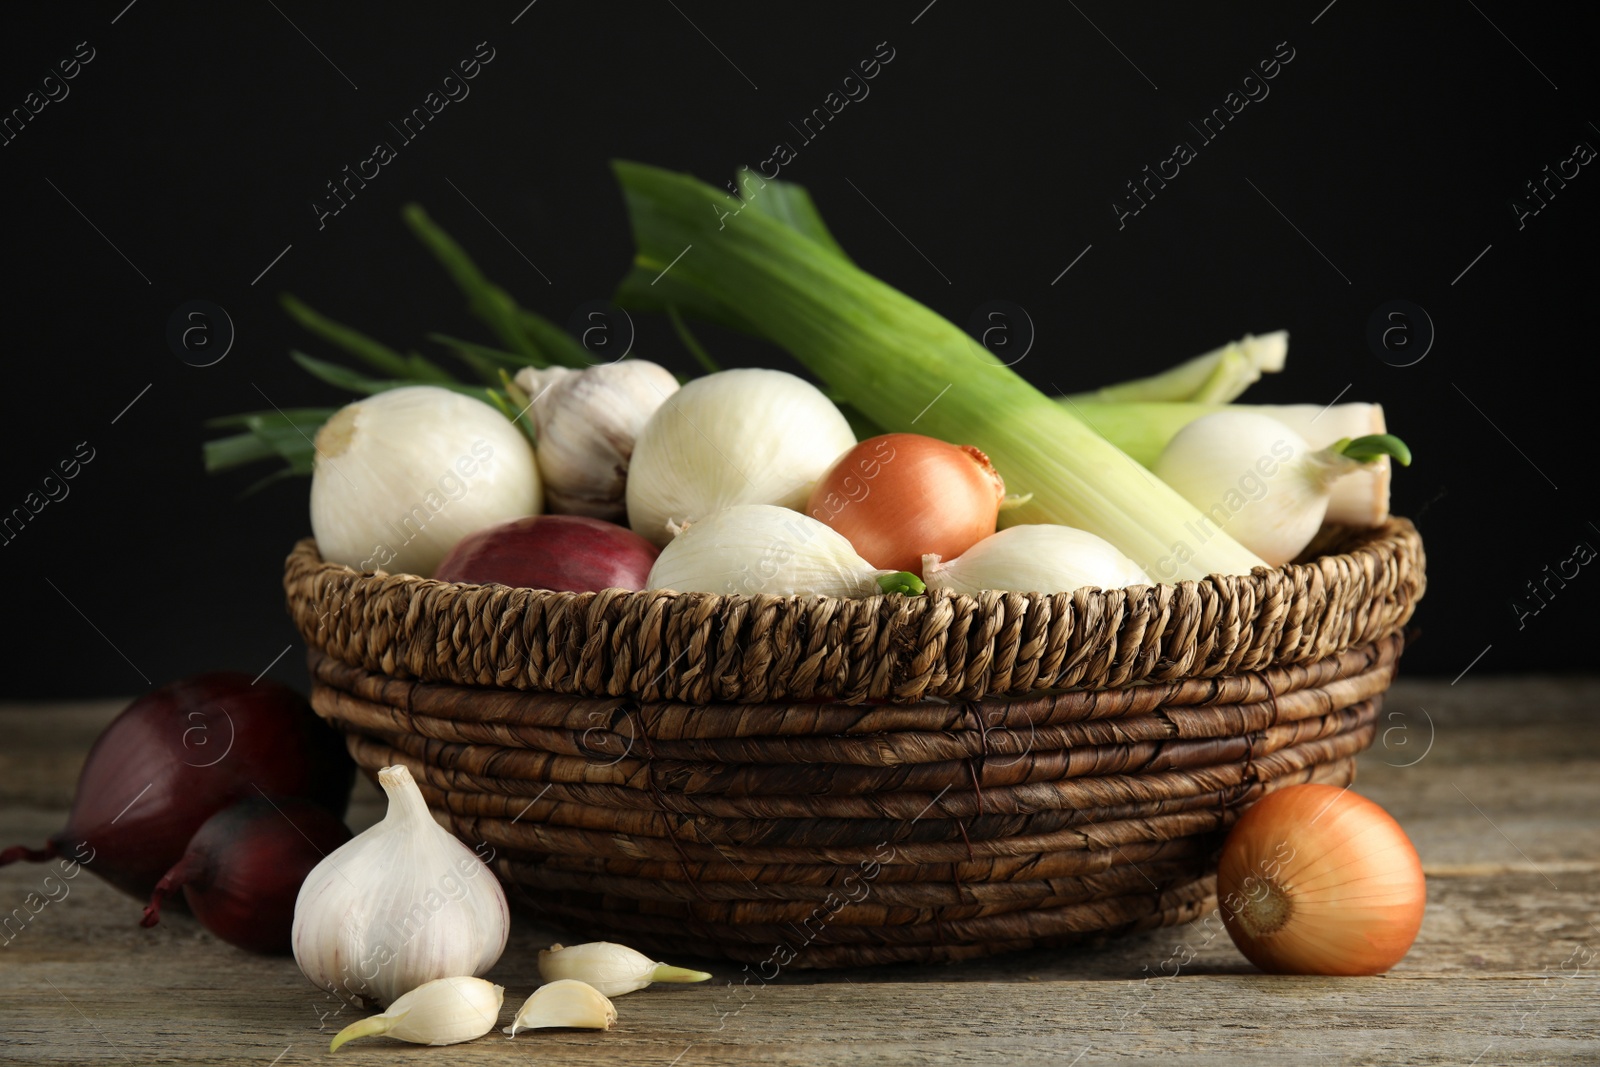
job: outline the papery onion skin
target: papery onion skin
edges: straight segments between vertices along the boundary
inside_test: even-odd
[[[660,549],[624,526],[580,515],[542,515],[516,519],[468,535],[456,544],[434,572],[435,580],[587,593],[608,588],[642,590]]]
[[[1216,887],[1223,921],[1240,951],[1261,970],[1278,974],[1371,975],[1388,971],[1405,956],[1420,930],[1427,892],[1421,862],[1412,843],[1397,822],[1377,804],[1357,794],[1330,785],[1302,784],[1275,790],[1252,806],[1233,828],[1222,850]]]
[[[960,556],[947,562],[930,553],[923,558],[923,572],[928,588],[973,596],[987,589],[1048,594],[1073,592],[1080,588],[1089,587],[1110,591],[1136,585],[1153,585],[1147,574],[1106,540],[1086,531],[1054,524],[1026,524],[1010,527],[983,539]]]
[[[148,928],[158,923],[163,898],[180,891],[191,912],[209,932],[232,944],[257,953],[287,955],[291,950],[291,932],[295,901],[304,878],[322,859],[351,838],[350,830],[336,817],[316,804],[292,798],[262,796],[248,797],[208,818],[191,839],[183,857],[158,883],[140,925]]]
[[[1286,564],[1298,555],[1312,539],[1324,520],[1332,478],[1325,481],[1314,460],[1316,453],[1299,434],[1271,417],[1240,409],[1227,409],[1192,421],[1171,438],[1153,466],[1154,473],[1210,519],[1201,529],[1219,528],[1274,567]]]
[[[652,415],[636,438],[628,472],[625,500],[631,529],[661,547],[666,545],[677,528],[734,505],[760,504],[802,509],[821,474],[857,440],[843,414],[817,387],[793,374],[764,368],[735,368],[694,379],[669,397]]]
[[[339,734],[320,719],[300,694],[275,681],[238,672],[210,672],[170,682],[133,702],[108,725],[91,748],[80,774],[66,828],[51,837],[44,850],[8,849],[0,855],[0,866],[18,859],[41,861],[68,855],[127,894],[146,900],[166,871],[181,859],[192,836],[212,815],[239,799],[267,793],[305,798],[339,817],[344,813],[354,779],[354,765]]]
[[[485,402],[435,386],[420,385],[394,389],[357,400],[339,410],[318,430],[310,500],[311,527],[323,559],[367,572],[378,570],[429,576],[459,539],[484,527],[542,511],[543,495],[533,448],[510,420]]]
[[[851,598],[872,596],[884,591],[878,579],[886,573],[872,568],[836,530],[799,512],[774,505],[734,505],[687,525],[662,551],[650,573],[646,588],[731,595],[828,596]]]
[[[806,513],[843,534],[862,557],[877,568],[921,574],[922,556],[931,553],[949,559],[958,556],[978,541],[995,532],[1000,505],[1005,495],[1004,482],[984,453],[973,446],[959,446],[917,433],[889,433],[865,440],[845,452],[820,479],[806,506]]]

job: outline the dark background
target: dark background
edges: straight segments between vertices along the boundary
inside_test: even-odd
[[[491,342],[397,214],[418,200],[517,298],[562,323],[583,302],[610,296],[632,248],[608,159],[633,158],[720,181],[789,140],[800,152],[782,175],[805,184],[857,262],[961,324],[992,298],[1026,307],[1039,337],[1018,370],[1042,387],[1079,389],[1152,371],[1251,331],[1291,330],[1289,369],[1248,396],[1270,402],[1380,401],[1419,459],[1397,479],[1395,511],[1414,517],[1428,540],[1430,587],[1407,671],[1436,674],[1590,669],[1589,567],[1519,626],[1511,601],[1583,541],[1600,547],[1593,497],[1592,266],[1600,165],[1590,164],[1520,230],[1509,202],[1581,140],[1599,146],[1591,32],[1556,5],[1492,1],[1407,8],[1361,0],[1211,5],[978,5],[966,0],[833,4],[495,2],[444,13],[441,5],[111,2],[7,9],[0,48],[0,110],[15,107],[83,40],[96,56],[0,154],[7,218],[9,339],[0,510],[9,511],[84,440],[96,457],[0,554],[7,571],[6,697],[126,695],[195,670],[226,666],[304,682],[297,641],[282,608],[281,559],[310,526],[302,481],[240,499],[261,470],[208,478],[200,465],[207,416],[346,400],[289,363],[290,346],[335,355],[288,322],[275,302],[285,290],[403,350],[435,330]],[[496,54],[471,86],[320,232],[311,205],[325,188],[485,40]],[[1145,164],[1154,165],[1284,40],[1296,56],[1228,129],[1120,231],[1111,204]],[[232,351],[212,367],[186,366],[165,342],[168,316],[194,298],[224,306],[237,332]],[[1368,346],[1368,316],[1394,298],[1423,306],[1438,334],[1425,359],[1397,368]],[[896,57],[811,145],[790,128],[885,40]],[[683,370],[690,364],[664,323],[640,318],[635,353]],[[702,336],[725,365],[773,361],[757,343],[707,329]]]

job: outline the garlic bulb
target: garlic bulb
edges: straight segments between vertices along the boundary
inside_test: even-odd
[[[1310,543],[1324,520],[1333,484],[1342,477],[1391,456],[1403,466],[1410,464],[1410,452],[1400,440],[1386,433],[1342,440],[1316,451],[1296,432],[1270,416],[1239,410],[1227,410],[1200,417],[1182,428],[1167,444],[1152,469],[1159,477],[1203,512],[1197,526],[1191,522],[1189,534],[1202,542],[1219,528],[1274,567],[1289,563]]]
[[[614,997],[645,988],[654,982],[686,983],[709,980],[712,976],[706,972],[691,970],[653,961],[647,956],[627,946],[608,942],[593,942],[567,947],[555,944],[539,953],[540,976],[549,983],[563,979],[576,979],[592,986],[607,997]]]
[[[995,590],[1045,593],[1070,592],[1081,587],[1116,589],[1131,585],[1153,584],[1145,572],[1112,544],[1087,531],[1061,525],[1039,524],[1009,527],[978,542],[960,556],[945,563],[935,554],[923,556],[923,575],[928,588],[966,594]]]
[[[718,372],[689,382],[657,410],[637,437],[626,489],[628,519],[634,531],[662,546],[672,537],[670,523],[680,526],[736,504],[764,504],[803,509],[815,482],[856,439],[842,413],[818,389],[796,376],[776,370],[750,368]]]
[[[392,1006],[402,994],[434,979],[485,973],[499,958],[507,940],[509,917],[505,894],[493,874],[475,854],[435,821],[406,766],[382,768],[377,777],[390,802],[385,818],[324,858],[307,876],[297,897],[292,932],[292,947],[299,967],[315,984],[359,1005],[368,1000]]]
[[[581,515],[619,522],[626,521],[625,485],[635,440],[646,422],[666,398],[680,389],[676,377],[658,364],[632,359],[578,370],[563,367],[527,368],[516,374],[515,382],[531,399],[531,414],[537,428],[537,461],[549,513]]]
[[[383,392],[344,406],[318,431],[311,494],[311,525],[323,559],[365,571],[380,569],[428,576],[458,539],[485,527],[540,511],[542,495],[533,449],[507,417],[481,401],[435,386],[413,386]]]
[[[914,575],[874,568],[856,553],[846,537],[814,518],[772,504],[745,504],[726,508],[685,526],[664,548],[650,571],[647,589],[749,595],[761,594],[851,597],[865,597],[884,592],[922,592],[922,584]]]
[[[449,977],[430,981],[402,995],[382,1014],[357,1021],[342,1029],[332,1040],[329,1051],[333,1052],[349,1041],[363,1037],[382,1035],[417,1044],[445,1045],[468,1041],[483,1036],[493,1029],[503,1002],[504,988],[475,977]]]
[[[542,986],[527,998],[517,1013],[512,1025],[502,1028],[502,1032],[512,1036],[520,1029],[551,1028],[610,1029],[618,1017],[615,1008],[607,997],[590,985],[574,979],[561,979]]]

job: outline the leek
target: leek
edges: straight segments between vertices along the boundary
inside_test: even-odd
[[[1068,410],[1145,467],[1152,468],[1169,441],[1183,427],[1201,416],[1229,409],[1229,405],[1189,403],[1107,403],[1063,397],[1062,402]],[[1232,409],[1250,411],[1272,417],[1303,437],[1313,449],[1327,448],[1343,438],[1358,438],[1387,432],[1382,405],[1354,402],[1327,406],[1311,404],[1281,405],[1232,405]],[[1366,527],[1381,525],[1389,516],[1391,464],[1383,461],[1349,474],[1333,484],[1326,519],[1330,523]]]
[[[763,214],[787,226],[848,263],[850,258],[828,229],[804,187],[788,182],[764,179],[745,167],[735,177],[743,202],[719,194],[722,211],[737,214],[747,211]],[[731,307],[712,294],[682,283],[669,272],[664,275],[658,270],[635,269],[621,282],[617,303],[639,310],[687,314],[742,333],[759,333],[738,309]],[[857,418],[847,411],[854,424]]]
[[[773,217],[749,209],[725,221],[726,195],[692,177],[621,160],[613,165],[622,186],[637,247],[634,278],[672,278],[677,289],[701,293],[711,304],[732,309],[762,335],[783,347],[850,403],[886,429],[922,433],[983,448],[1013,491],[1033,498],[1002,517],[1007,525],[1046,522],[1076,526],[1109,540],[1159,582],[1202,578],[1212,573],[1243,574],[1264,562],[1202,520],[1199,510],[1006,366],[952,323]]]
[[[1288,333],[1280,330],[1259,337],[1250,335],[1194,358],[1153,376],[1109,386],[1072,397],[1076,402],[1181,402],[1221,404],[1234,400],[1259,379],[1262,373],[1276,373],[1283,369],[1287,351]]]

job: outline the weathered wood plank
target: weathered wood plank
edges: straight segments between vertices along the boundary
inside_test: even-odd
[[[1431,1064],[1594,1062],[1599,1015],[1592,972],[1582,976],[1493,976],[1467,980],[1380,978],[1352,980],[1199,974],[1145,984],[1114,982],[915,983],[779,985],[750,990],[739,1013],[737,997],[696,989],[653,990],[619,999],[619,1024],[609,1033],[532,1033],[509,1042],[498,1034],[450,1049],[406,1050],[418,1062],[457,1064],[573,1062],[606,1064],[756,1062],[807,1064],[1057,1062],[1101,1063],[1161,1053],[1179,1053],[1184,1063],[1386,1062]],[[24,1062],[185,1064],[202,1062],[305,1063],[322,1059],[328,1035],[316,1033],[313,1006],[281,967],[262,976],[198,967],[157,986],[110,968],[87,974],[75,963],[36,964],[25,988],[7,990],[6,1056]],[[340,1059],[353,1064],[392,1062],[399,1044],[380,1039],[346,1047]]]
[[[1600,681],[1534,679],[1467,684],[1401,682],[1390,697],[1379,745],[1362,758],[1358,789],[1390,809],[1413,836],[1429,873],[1429,906],[1417,944],[1390,976],[1368,979],[1286,979],[1255,974],[1214,920],[1063,952],[1035,952],[953,966],[782,973],[767,983],[736,965],[710,962],[717,980],[704,986],[653,989],[619,1000],[619,1028],[607,1034],[528,1034],[424,1052],[381,1040],[348,1046],[339,1055],[353,1063],[389,1062],[398,1051],[441,1064],[548,1062],[616,1063],[984,1063],[1016,1060],[1090,1064],[1175,1052],[1186,1063],[1571,1063],[1600,1061],[1600,896],[1592,889],[1600,869],[1600,773]],[[181,915],[152,930],[137,928],[138,904],[91,877],[79,877],[0,948],[0,1060],[22,1063],[306,1063],[322,1058],[329,1035],[351,1015],[321,1017],[334,1006],[300,976],[291,960],[252,957],[218,942]],[[38,840],[61,825],[82,752],[118,705],[67,708],[0,707],[0,844]],[[507,954],[491,976],[508,987],[506,1017],[537,983],[535,951],[558,934],[519,915]],[[47,867],[0,868],[0,906],[9,909],[40,889]],[[363,783],[350,821],[366,826],[382,812],[376,792]]]

